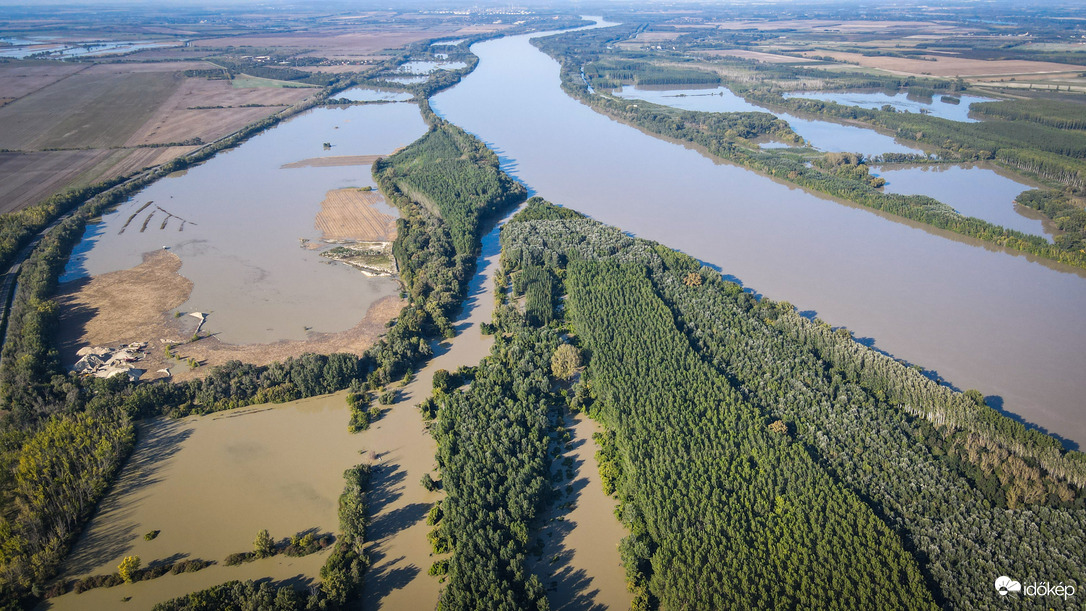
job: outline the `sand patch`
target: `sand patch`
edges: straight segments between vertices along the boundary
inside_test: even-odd
[[[351,156],[332,156],[311,158],[282,165],[282,169],[314,167],[336,167],[351,166],[372,165],[382,155],[355,155]]]
[[[315,225],[322,233],[323,240],[352,240],[374,242],[392,242],[396,236],[396,221],[395,217],[379,210],[375,204],[384,204],[384,199],[378,191],[364,191],[352,188],[329,191],[321,204],[321,209],[316,218]]]
[[[143,379],[165,377],[157,370],[168,369],[176,381],[199,378],[208,372],[210,367],[237,360],[258,365],[264,365],[308,352],[325,354],[344,352],[360,355],[384,333],[387,323],[398,315],[405,302],[397,297],[387,297],[374,303],[360,322],[350,329],[335,333],[310,333],[308,339],[260,344],[239,345],[223,343],[212,335],[190,342],[199,321],[190,316],[173,317],[173,311],[187,300],[193,283],[180,275],[181,260],[166,250],[146,254],[143,263],[133,268],[62,284],[59,288],[57,299],[62,308],[57,332],[62,365],[70,368],[77,360],[76,351],[82,346],[148,342],[148,353],[141,365],[147,372]],[[166,343],[177,344],[171,349],[177,358],[166,357]],[[190,369],[189,358],[199,361],[200,367]]]

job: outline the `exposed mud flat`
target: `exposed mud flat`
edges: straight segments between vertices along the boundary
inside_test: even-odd
[[[346,155],[342,156],[335,156],[311,158],[285,164],[281,166],[282,169],[316,167],[339,167],[348,166],[371,165],[382,156],[379,155]]]
[[[224,343],[212,335],[190,342],[199,321],[190,316],[174,317],[173,312],[189,298],[193,283],[178,273],[182,261],[169,251],[156,251],[146,255],[143,263],[134,268],[81,279],[60,285],[57,299],[61,306],[58,333],[62,365],[71,366],[77,361],[76,351],[86,345],[110,345],[140,342],[148,342],[148,356],[136,366],[147,371],[144,379],[163,377],[159,369],[169,369],[175,380],[182,380],[200,377],[212,366],[235,360],[262,365],[307,352],[323,353],[346,352],[360,355],[384,333],[388,322],[397,316],[404,303],[398,296],[387,296],[374,303],[359,322],[348,330],[336,333],[309,333],[308,339],[241,345]],[[179,344],[173,349],[180,359],[165,357],[166,342]],[[185,362],[191,357],[201,365],[194,369]]]
[[[256,532],[266,527],[277,541],[305,530],[327,535],[338,531],[338,498],[344,487],[343,470],[365,461],[362,438],[347,432],[348,413],[344,392],[280,405],[263,405],[177,420],[157,419],[142,423],[136,450],[70,555],[62,572],[66,579],[114,572],[124,556],[138,555],[145,566],[155,561],[189,559],[214,560],[217,564],[195,573],[162,576],[157,579],[62,596],[47,602],[50,609],[115,609],[124,597],[132,596],[124,608],[145,609],[170,598],[234,579],[270,578],[303,585],[316,582],[327,551],[297,559],[281,555],[237,566],[224,566],[223,561],[230,553],[252,551]],[[152,541],[145,540],[144,535],[153,530],[162,531]]]

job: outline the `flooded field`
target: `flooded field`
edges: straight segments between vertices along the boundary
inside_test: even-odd
[[[116,609],[121,597],[133,597],[125,608],[146,609],[158,602],[233,579],[270,577],[299,584],[317,581],[327,551],[300,558],[278,556],[232,567],[222,564],[229,553],[252,551],[256,533],[265,527],[277,541],[303,531],[332,535],[338,528],[338,498],[344,488],[343,471],[363,461],[364,438],[347,432],[348,411],[343,393],[277,405],[262,405],[181,420],[157,419],[141,424],[137,447],[114,486],[70,554],[62,573],[67,578],[113,573],[124,556],[138,555],[146,567],[153,562],[201,559],[218,563],[197,573],[164,576],[151,580],[49,599],[46,609]],[[145,540],[145,533],[161,531],[152,541]]]
[[[353,101],[406,101],[412,99],[412,94],[406,92],[377,88],[364,88],[358,87],[350,89],[335,96],[337,98],[341,98]]]
[[[1031,234],[1044,236],[1048,233],[1039,213],[1031,209],[1015,204],[1015,198],[1024,191],[1035,187],[1008,173],[995,167],[973,166],[920,165],[908,167],[873,168],[873,174],[882,177],[887,181],[884,187],[884,192],[910,195],[919,194],[927,195],[949,205],[962,214],[979,218],[1004,227]]]
[[[192,293],[179,310],[211,313],[204,328],[225,343],[246,344],[305,339],[312,333],[334,333],[350,328],[363,318],[371,305],[398,292],[398,285],[390,278],[368,278],[346,265],[330,263],[315,250],[301,247],[322,237],[314,223],[327,192],[336,189],[373,186],[368,155],[388,154],[424,134],[425,125],[415,104],[394,103],[343,108],[320,108],[306,112],[186,172],[155,182],[89,228],[67,266],[62,282],[134,267],[148,251],[167,249],[182,259],[180,274],[193,282]],[[339,165],[357,155],[364,165]],[[313,160],[334,157],[327,166]]]
[[[880,109],[887,105],[900,112],[922,113],[959,122],[976,122],[976,119],[968,118],[971,103],[995,101],[990,98],[952,93],[948,94],[936,93],[933,97],[923,98],[904,92],[890,94],[882,91],[850,91],[848,92],[810,92],[788,93],[784,97],[806,98],[871,109]]]
[[[613,93],[620,97],[633,100],[639,99],[658,104],[686,110],[712,112],[769,112],[788,122],[792,129],[816,149],[828,152],[856,152],[871,156],[887,153],[924,153],[919,149],[897,142],[894,138],[869,129],[827,121],[802,118],[790,114],[774,111],[748,102],[736,95],[728,87],[700,88],[625,87]]]
[[[441,70],[456,70],[466,67],[465,63],[457,61],[430,61],[417,60],[404,63],[397,68],[398,72],[409,74],[420,74],[424,75]]]
[[[477,43],[471,48],[481,57],[478,67],[457,86],[434,97],[432,104],[438,114],[477,135],[499,153],[504,168],[538,194],[645,238],[653,239],[697,257],[759,293],[794,304],[805,313],[851,329],[861,341],[930,370],[960,389],[978,388],[995,408],[1062,437],[1072,446],[1086,441],[1082,398],[1086,393],[1086,351],[1086,322],[1080,314],[1086,299],[1086,273],[1034,259],[821,197],[705,156],[692,148],[658,139],[598,114],[561,91],[558,64],[530,45],[527,35]]]

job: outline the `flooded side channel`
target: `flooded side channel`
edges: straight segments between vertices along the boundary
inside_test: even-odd
[[[992,405],[1073,442],[1086,442],[1082,397],[1086,394],[1086,323],[1080,308],[1086,301],[1086,277],[1078,270],[1034,262],[1025,257],[946,237],[823,198],[648,135],[600,115],[561,92],[558,64],[530,45],[527,35],[479,43],[471,47],[482,61],[458,86],[435,96],[431,105],[441,116],[479,136],[501,156],[503,168],[546,198],[638,235],[683,250],[771,298],[788,301],[834,325],[845,325],[866,343],[937,372],[956,387],[981,389]]]

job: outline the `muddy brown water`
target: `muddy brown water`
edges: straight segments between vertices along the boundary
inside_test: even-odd
[[[285,164],[314,158],[388,154],[420,137],[427,129],[416,105],[405,102],[340,108],[318,108],[305,112],[179,175],[159,180],[87,228],[66,269],[62,281],[135,267],[145,252],[167,248],[182,258],[181,274],[195,283],[189,300],[178,309],[211,313],[203,329],[227,343],[244,344],[305,339],[309,331],[332,333],[348,329],[362,319],[371,304],[398,291],[397,281],[389,278],[369,278],[346,265],[330,263],[315,251],[303,249],[301,239],[320,239],[314,221],[326,192],[339,188],[374,186],[369,165],[283,168]]]
[[[546,523],[539,535],[544,542],[543,554],[532,569],[540,578],[546,589],[551,608],[556,611],[629,609],[633,597],[626,586],[624,569],[621,564],[618,544],[628,533],[614,515],[616,501],[604,494],[595,454],[599,448],[592,437],[600,428],[596,422],[583,415],[565,417],[565,425],[571,436],[565,452],[554,465],[553,471],[561,471],[564,479],[555,486],[561,491],[552,509],[543,516]],[[564,478],[567,472],[561,463],[565,457],[572,458],[571,478]]]
[[[164,576],[148,581],[68,595],[49,600],[42,608],[62,610],[115,609],[122,597],[131,597],[125,608],[146,609],[161,601],[230,580],[270,578],[300,585],[315,583],[328,551],[301,558],[275,557],[229,568],[222,563],[230,553],[252,551],[256,532],[265,528],[278,540],[306,530],[327,535],[338,531],[338,498],[344,487],[343,471],[366,460],[359,450],[365,447],[365,438],[347,433],[349,415],[343,393],[277,405],[262,405],[178,420],[161,418],[142,423],[136,450],[73,549],[63,568],[64,578],[113,573],[124,556],[139,555],[144,566],[167,560],[209,559],[219,563],[196,573]],[[162,532],[149,542],[143,535],[156,529]]]
[[[439,115],[479,136],[499,154],[504,168],[541,196],[646,238],[677,248],[714,266],[762,295],[791,302],[804,312],[851,329],[863,342],[933,371],[960,389],[979,389],[996,408],[1075,443],[1086,441],[1083,398],[1086,394],[1086,317],[1086,272],[920,228],[779,183],[745,169],[708,158],[696,150],[655,138],[597,113],[561,91],[558,64],[532,46],[526,35],[473,44],[480,61],[476,70],[455,87],[435,96],[431,104]]]

